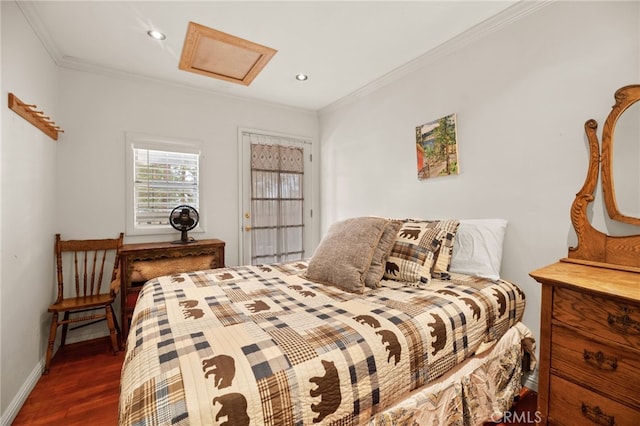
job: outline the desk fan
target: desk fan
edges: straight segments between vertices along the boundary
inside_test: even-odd
[[[188,238],[187,232],[195,228],[199,221],[199,215],[197,211],[194,207],[187,205],[181,205],[174,208],[170,214],[169,221],[173,228],[181,232],[181,239],[171,242],[175,244],[185,244],[196,241],[192,238]]]

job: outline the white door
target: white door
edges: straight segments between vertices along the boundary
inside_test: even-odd
[[[241,183],[240,254],[241,264],[264,264],[296,260],[308,257],[309,224],[312,216],[310,205],[312,183],[311,178],[311,144],[309,140],[248,130],[240,130],[240,179]]]

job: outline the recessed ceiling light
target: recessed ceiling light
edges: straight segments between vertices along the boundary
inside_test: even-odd
[[[299,81],[306,81],[308,79],[308,75],[301,73],[299,74],[298,74],[294,77]]]
[[[150,37],[155,39],[158,40],[164,40],[166,39],[166,35],[156,30],[151,30],[147,31],[147,33]]]

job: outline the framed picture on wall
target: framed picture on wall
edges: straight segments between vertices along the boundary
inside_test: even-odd
[[[454,113],[416,127],[416,139],[417,169],[418,179],[423,180],[436,177],[459,174],[456,122],[456,114]]]

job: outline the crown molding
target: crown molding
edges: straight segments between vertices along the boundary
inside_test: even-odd
[[[16,4],[29,24],[32,28],[34,32],[45,48],[47,52],[54,61],[56,65],[60,66],[62,55],[42,21],[34,9],[33,2],[27,1],[16,1]]]
[[[182,82],[164,79],[122,70],[104,65],[92,63],[81,59],[69,56],[63,56],[57,63],[59,67],[84,72],[132,81],[144,81],[166,86],[187,90],[200,93],[229,99],[234,101],[261,105],[273,108],[285,109],[300,112],[314,116],[317,116],[317,110],[310,109],[274,102],[263,99],[231,94],[220,91]]]
[[[235,95],[212,89],[177,81],[169,80],[131,72],[115,68],[109,67],[105,65],[92,63],[81,59],[69,56],[63,56],[57,63],[59,67],[73,70],[127,80],[134,81],[144,81],[162,85],[225,98],[239,102],[245,102],[276,108],[291,110],[317,116],[317,110],[309,109],[275,102],[263,99]]]
[[[468,30],[430,50],[413,60],[395,69],[346,96],[318,110],[319,116],[341,108],[354,102],[361,98],[374,92],[419,70],[460,49],[481,39],[505,26],[517,21],[558,0],[520,0],[519,2],[499,13],[476,25]]]
[[[170,81],[113,68],[100,64],[92,63],[62,54],[36,12],[32,2],[16,0],[16,3],[37,36],[57,66],[64,68],[121,78],[148,81],[228,98],[240,101],[248,101],[265,105],[305,112],[319,116],[343,107],[381,88],[401,79],[470,44],[558,0],[521,0],[498,14],[478,24],[461,34],[430,50],[413,60],[395,69],[355,91],[317,110],[295,107],[265,100],[243,97],[179,82]]]
[[[241,102],[248,102],[265,106],[291,110],[317,116],[317,110],[293,106],[257,98],[244,97],[185,83],[158,78],[122,70],[102,64],[94,63],[78,58],[62,54],[31,3],[27,1],[15,1],[45,49],[58,67],[68,69],[129,80],[141,80],[158,84],[180,88],[211,95],[219,96]]]

